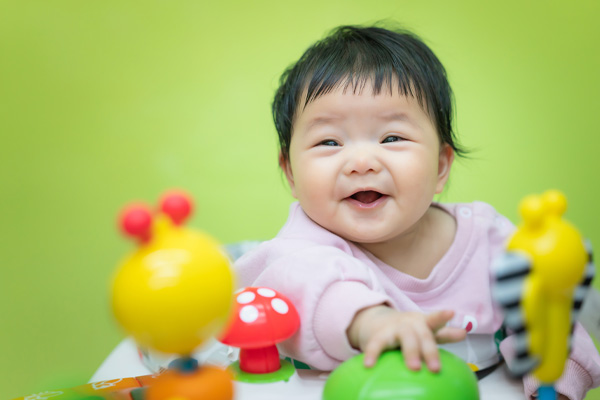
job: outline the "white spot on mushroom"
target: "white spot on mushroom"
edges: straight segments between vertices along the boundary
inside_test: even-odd
[[[271,305],[272,307],[277,313],[282,314],[287,314],[289,310],[289,307],[286,302],[278,298],[275,298],[271,300]]]
[[[257,291],[258,294],[264,297],[266,297],[270,298],[275,297],[276,293],[272,289],[264,288],[259,288]]]
[[[240,294],[239,294],[236,299],[239,304],[247,304],[253,302],[256,296],[253,292],[244,292]]]
[[[259,312],[257,308],[253,306],[244,306],[240,311],[239,316],[242,321],[246,323],[251,323],[257,320],[259,315]]]

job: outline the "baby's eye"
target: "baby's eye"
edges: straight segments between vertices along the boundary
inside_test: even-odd
[[[403,141],[404,139],[398,136],[388,136],[381,142],[384,143],[389,143]]]
[[[326,146],[339,146],[339,144],[334,140],[330,140],[330,139],[328,140],[324,140],[319,143],[319,145]]]

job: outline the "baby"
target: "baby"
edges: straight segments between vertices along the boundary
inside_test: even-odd
[[[284,72],[273,105],[273,114],[280,141],[279,162],[297,202],[291,205],[288,220],[276,237],[242,257],[237,264],[243,286],[267,286],[290,297],[301,315],[301,330],[280,347],[284,353],[319,370],[331,370],[360,351],[365,352],[365,364],[372,367],[383,350],[401,347],[408,367],[417,371],[423,362],[432,371],[440,370],[438,343],[462,357],[481,376],[494,369],[511,346],[511,339],[502,341],[502,317],[491,296],[490,262],[503,251],[505,242],[513,230],[513,225],[486,203],[440,204],[433,201],[434,194],[441,193],[448,179],[455,155],[463,154],[452,129],[452,94],[443,65],[421,40],[409,32],[370,27],[343,26],[309,48],[296,63]],[[562,398],[579,399],[600,383],[600,358],[588,334],[577,324],[571,357],[556,387]],[[524,378],[526,398],[534,396],[538,385],[532,377]]]

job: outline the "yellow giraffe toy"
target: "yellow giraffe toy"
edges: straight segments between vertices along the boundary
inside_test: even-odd
[[[494,290],[495,297],[505,311],[505,324],[516,336],[516,357],[511,369],[518,376],[531,372],[544,384],[539,393],[541,399],[555,399],[552,384],[561,376],[570,352],[570,343],[573,326],[594,273],[591,251],[576,228],[562,217],[567,207],[566,198],[560,191],[551,190],[539,196],[531,195],[522,200],[519,209],[523,221],[508,242],[507,251],[495,264],[497,285]]]

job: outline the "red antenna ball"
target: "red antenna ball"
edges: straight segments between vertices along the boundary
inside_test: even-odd
[[[148,206],[141,204],[134,204],[126,207],[122,212],[120,218],[120,226],[122,231],[125,235],[137,238],[143,242],[149,241],[151,236],[152,214]]]
[[[160,203],[160,207],[161,211],[169,216],[175,225],[181,225],[191,214],[193,207],[191,199],[187,194],[177,191],[169,192],[164,195]]]

